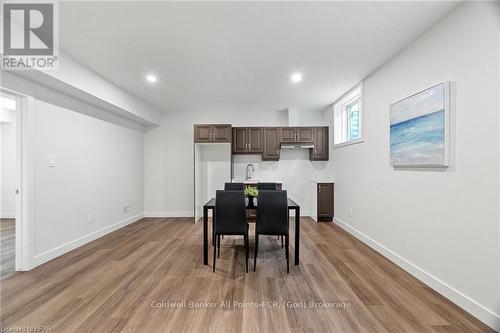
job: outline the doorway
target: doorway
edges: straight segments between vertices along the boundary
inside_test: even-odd
[[[18,97],[2,91],[0,95],[0,155],[1,159],[0,170],[0,278],[3,278],[15,272],[15,260],[16,246],[15,242],[16,228],[17,195],[18,191],[16,164],[16,114],[18,111],[20,102]]]

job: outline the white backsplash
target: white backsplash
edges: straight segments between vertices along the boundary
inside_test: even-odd
[[[302,214],[308,214],[310,205],[311,189],[311,182],[315,179],[323,180],[327,162],[313,161],[309,161],[309,151],[306,149],[298,149],[294,150],[280,150],[280,161],[262,161],[261,155],[233,155],[233,179],[245,179],[246,167],[250,163],[255,167],[251,177],[256,180],[274,181],[283,183],[283,189],[288,190],[288,196],[295,200],[301,206]]]

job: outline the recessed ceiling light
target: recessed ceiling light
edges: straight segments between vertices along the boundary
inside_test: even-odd
[[[291,81],[294,83],[300,83],[298,82],[302,81],[302,74],[300,73],[293,73],[291,76]]]
[[[148,74],[146,77],[146,80],[151,83],[155,83],[157,82],[157,78],[156,76],[152,74]]]

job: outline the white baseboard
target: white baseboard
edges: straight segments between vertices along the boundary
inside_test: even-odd
[[[9,219],[14,219],[16,217],[16,213],[14,212],[12,213],[0,213],[0,218]]]
[[[143,218],[144,214],[142,213],[126,219],[112,225],[108,226],[86,235],[57,247],[48,251],[42,253],[35,256],[32,261],[32,265],[31,269],[47,262],[72,250],[92,241],[121,228],[125,226],[135,222]]]
[[[194,217],[193,212],[194,211],[148,211],[143,215],[146,217],[157,218],[178,217]]]
[[[495,313],[491,310],[477,302],[448,284],[440,280],[429,273],[368,236],[339,219],[334,217],[334,222],[340,227],[376,251],[430,287],[480,320],[487,325],[497,330],[500,328],[500,315]]]

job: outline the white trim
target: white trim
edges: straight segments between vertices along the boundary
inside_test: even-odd
[[[364,109],[364,81],[361,81],[335,101],[332,105],[331,133],[332,141],[332,146],[334,149],[365,142]],[[360,136],[358,139],[348,140],[335,144],[335,113],[337,106],[344,110],[348,104],[353,102],[353,101],[359,98],[360,108],[359,124],[360,128]],[[348,130],[347,120],[343,118],[341,126],[342,130]],[[361,90],[359,95],[350,96],[357,89]],[[344,111],[341,111],[343,115],[347,116]],[[345,134],[347,138],[347,133],[345,133]]]
[[[5,219],[12,219],[16,218],[16,214],[15,212],[12,212],[8,213],[0,213],[0,218]]]
[[[157,218],[178,217],[194,217],[194,215],[192,211],[147,211],[144,213],[145,217]]]
[[[358,139],[357,139],[340,143],[333,146],[334,149],[344,147],[361,143],[365,142],[364,138],[360,138]]]
[[[52,249],[37,255],[33,258],[33,268],[40,265],[45,263],[70,251],[117,230],[130,224],[140,220],[144,217],[143,213],[139,214],[98,230]]]
[[[477,318],[492,328],[500,327],[500,315],[493,312],[493,310],[489,309],[453,287],[445,282],[438,279],[428,272],[384,246],[368,236],[339,219],[335,217],[334,220],[335,224],[342,228],[350,234],[370,247],[424,283],[439,293]]]

